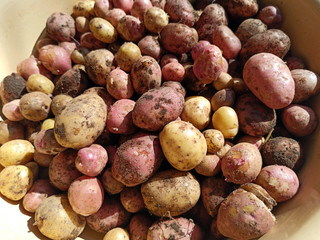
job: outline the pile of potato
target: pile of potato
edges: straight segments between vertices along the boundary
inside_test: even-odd
[[[290,54],[290,38],[280,29],[282,20],[280,9],[275,6],[259,7],[257,0],[199,1],[176,0],[81,0],[74,5],[72,14],[56,12],[48,17],[45,32],[35,45],[33,55],[20,62],[16,72],[4,78],[0,87],[2,107],[0,127],[0,163],[4,168],[0,173],[0,191],[3,196],[14,201],[21,200],[25,209],[34,214],[35,223],[42,234],[51,239],[74,239],[81,234],[86,225],[104,236],[104,240],[129,239],[133,240],[212,239],[255,239],[268,232],[276,222],[272,212],[274,206],[295,196],[299,187],[299,180],[295,172],[303,165],[302,150],[299,141],[313,132],[319,123],[315,112],[304,102],[320,92],[319,76],[306,68],[302,60]]]

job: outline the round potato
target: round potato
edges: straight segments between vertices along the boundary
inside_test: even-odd
[[[169,23],[169,19],[168,16],[165,11],[160,8],[156,7],[150,7],[144,14],[144,24],[147,30],[154,33],[160,33],[163,28]]]
[[[105,236],[104,235],[103,240],[129,240],[129,236],[128,232],[124,229],[119,227],[115,228],[114,228],[107,232]]]
[[[115,56],[115,60],[118,66],[123,70],[127,72],[129,72],[131,69],[133,64],[142,56],[141,53],[140,48],[135,44],[131,42],[125,42],[119,49]]]
[[[188,211],[195,206],[200,197],[200,184],[194,177],[191,173],[187,172],[183,172],[172,169],[159,172],[149,180],[141,186],[141,193],[146,207],[150,213],[160,217],[167,216],[177,216]]]
[[[205,156],[207,152],[207,144],[205,139],[202,133],[195,127],[190,123],[183,121],[179,120],[175,120],[167,124],[160,133],[159,137],[161,146],[164,154],[167,159],[172,166],[177,169],[181,171],[188,171],[194,168],[202,161]]]
[[[223,135],[222,132],[216,129],[208,129],[204,131],[203,134],[206,140],[207,144],[207,150],[208,152],[213,154],[220,150],[224,145],[225,144],[225,140]]]
[[[224,107],[221,107],[213,114],[212,119],[212,123],[214,128],[222,132],[223,136],[226,138],[232,138],[236,136],[238,132],[239,128],[239,123],[237,115],[233,108],[226,106],[222,106]]]
[[[104,19],[99,17],[92,18],[89,24],[89,27],[94,37],[103,42],[109,44],[115,42],[117,39],[118,35],[117,31],[112,24],[108,21]]]
[[[28,92],[40,91],[46,94],[52,94],[54,89],[54,85],[52,81],[45,76],[41,74],[32,74],[28,79],[26,84],[26,88]]]

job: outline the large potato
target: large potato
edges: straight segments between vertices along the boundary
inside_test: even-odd
[[[94,142],[104,130],[106,121],[107,113],[107,108],[105,103],[102,98],[95,94],[83,94],[69,101],[59,115],[56,116],[55,121],[55,126],[54,131],[56,139],[60,145],[69,148],[73,148],[77,149],[88,146]]]
[[[190,123],[183,121],[178,120],[170,122],[166,125],[160,133],[160,143],[164,154],[167,159],[173,167],[181,171],[188,171],[194,168],[202,161],[206,154],[207,150],[207,145],[206,140],[201,132]]]
[[[141,186],[141,191],[144,202],[146,207],[150,213],[160,217],[165,216],[177,216],[188,211],[195,206],[200,197],[200,184],[194,177],[191,173],[187,172],[183,172],[172,169],[159,172],[153,177]]]

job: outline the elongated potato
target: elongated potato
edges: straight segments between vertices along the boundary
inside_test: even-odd
[[[118,36],[117,30],[114,27],[110,22],[102,18],[96,17],[92,19],[89,24],[89,27],[94,36],[94,37],[103,42],[109,44],[114,42],[117,40]]]

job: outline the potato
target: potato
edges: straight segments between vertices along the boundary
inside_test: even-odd
[[[236,112],[230,107],[226,106],[222,106],[215,112],[214,113],[212,117],[212,123],[214,128],[222,132],[224,138],[232,138],[236,136],[238,132],[239,128],[239,121]]]
[[[168,169],[170,170],[161,171],[157,173],[149,180],[141,185],[141,193],[146,207],[150,213],[161,217],[170,216],[174,217],[179,215],[188,211],[195,206],[200,197],[200,185],[193,175],[188,172],[183,172],[172,169]]]
[[[120,194],[120,199],[121,203],[125,209],[129,212],[134,213],[136,213],[144,209],[145,208],[143,199],[141,194],[140,187],[141,186],[137,186],[137,187],[128,188],[123,189]]]
[[[41,130],[46,130],[54,128],[54,118],[48,118],[42,122],[41,126]]]
[[[218,151],[216,153],[217,156],[221,158],[220,159],[224,157],[226,153],[230,150],[232,146],[234,146],[234,144],[233,144],[229,141],[225,141],[225,143],[223,147]]]
[[[116,99],[126,99],[131,98],[134,92],[134,91],[130,77],[131,76],[124,71],[119,68],[115,68],[117,69],[112,70],[108,76],[106,82],[106,86],[107,90],[110,94],[112,96]]]
[[[154,7],[158,7],[162,9],[164,9],[166,1],[167,0],[151,0],[151,2]]]
[[[149,229],[147,237],[148,240],[153,240],[170,239],[183,239],[188,240],[190,239],[199,240],[203,239],[204,234],[198,225],[197,225],[191,220],[181,217],[177,218],[171,219],[166,219],[155,222]]]
[[[112,175],[112,169],[110,168],[106,168],[106,169],[102,175],[101,180],[103,186],[105,190],[108,194],[113,195],[120,193],[125,187],[125,185],[115,179]]]
[[[36,149],[33,155],[33,160],[37,163],[42,167],[49,167],[50,163],[55,155],[44,154],[39,152]]]
[[[249,39],[243,46],[239,54],[240,61],[245,64],[248,59],[252,56],[259,53],[270,53],[275,55],[282,59],[283,59],[289,50],[291,45],[290,38],[282,31],[278,29],[270,29],[264,32],[256,34]]]
[[[240,24],[235,32],[235,34],[239,39],[240,40],[242,45],[243,45],[253,36],[259,33],[265,32],[267,29],[267,25],[263,23],[260,19],[253,18],[249,18],[240,23]]]
[[[82,174],[77,169],[75,165],[75,160],[77,156],[77,151],[72,149],[66,149],[55,156],[50,163],[49,169],[49,173],[50,183],[57,188],[62,191],[66,191],[69,187],[73,180],[81,176]]]
[[[72,97],[68,95],[62,94],[60,94],[53,97],[51,104],[51,110],[54,115],[59,115],[64,107],[65,107],[66,103],[72,99]]]
[[[46,25],[46,31],[49,36],[53,39],[59,42],[67,41],[71,42],[72,40],[75,36],[76,29],[75,28],[75,22],[71,15],[61,12],[55,12],[50,15],[47,20]]]
[[[138,42],[138,47],[139,47],[142,54],[142,55],[146,55],[152,57],[157,60],[159,60],[161,57],[163,53],[163,49],[158,40],[158,37],[156,36],[148,35],[144,37]]]
[[[134,2],[133,0],[112,0],[113,6],[115,8],[119,8],[123,10],[126,14],[130,14],[132,7],[132,6]]]
[[[171,23],[172,22],[178,22],[182,24],[184,24],[190,27],[194,25],[196,21],[194,13],[194,9],[191,3],[187,0],[166,0],[166,5],[165,3],[164,11],[169,15]]]
[[[17,73],[21,76],[26,80],[32,75],[35,74],[40,74],[50,79],[52,79],[52,73],[43,66],[39,60],[39,59],[31,55],[30,57],[23,60],[17,65]],[[54,42],[54,45],[56,45],[56,42]]]
[[[33,182],[33,175],[30,169],[27,167],[23,165],[11,165],[13,166],[8,166],[3,169],[0,173],[0,190],[1,194],[5,196],[7,198],[14,201],[17,201],[23,198],[27,192],[31,187]]]
[[[29,77],[26,84],[26,88],[28,92],[39,91],[43,92],[46,94],[52,94],[54,89],[54,85],[51,80],[44,76],[40,74],[33,74],[29,76]]]
[[[198,56],[204,51],[205,47],[206,47],[211,44],[209,41],[205,40],[200,40],[191,50],[191,55],[193,60],[195,61]]]
[[[161,86],[162,87],[170,87],[175,89],[175,91],[179,93],[184,97],[186,96],[186,91],[184,87],[183,87],[181,83],[174,81],[165,81],[167,82],[163,82]]]
[[[195,75],[193,69],[193,65],[184,65],[185,69],[185,76],[183,81],[184,85],[185,86],[187,90],[194,91],[200,91],[206,88],[206,84],[200,81]]]
[[[183,109],[180,116],[182,121],[190,122],[194,126],[200,130],[202,130],[206,127],[207,127],[210,122],[211,118],[211,108],[210,101],[208,101],[205,97],[199,96],[191,96],[187,98],[186,97]]]
[[[215,81],[213,81],[213,85],[215,89],[219,91],[223,89],[232,89],[234,84],[232,76],[228,73],[224,72],[221,72],[221,73]]]
[[[99,17],[94,17],[96,18],[91,19],[89,23],[89,27],[91,32],[93,33],[94,37],[103,42],[109,44],[115,42],[117,39],[118,35],[117,31],[110,22],[104,19]]]
[[[130,15],[125,15],[127,16],[122,17],[119,22],[116,29],[117,29],[118,33],[123,40],[130,42],[138,42],[145,34],[145,28],[143,24],[139,19],[135,17]]]
[[[9,121],[10,120],[6,120],[4,121],[0,121],[0,144],[2,145],[7,142],[11,140],[18,139],[24,139],[25,134],[25,130],[23,125],[21,123]]]
[[[153,221],[150,215],[149,215],[145,213],[139,213],[134,215],[133,215],[130,221],[129,226],[130,239],[133,240],[146,240],[147,238],[148,230],[151,225],[152,225]]]
[[[88,216],[95,213],[99,210],[103,203],[104,197],[104,191],[102,186],[99,180],[94,177],[83,176],[78,178],[73,181],[68,189],[68,200],[73,210],[77,213],[83,216]]]
[[[60,47],[64,48],[67,52],[70,57],[72,53],[76,48],[77,46],[75,42],[60,42],[59,45]]]
[[[276,6],[270,6],[272,5],[262,8],[259,12],[257,18],[259,19],[268,26],[269,29],[274,28],[280,28],[282,23],[282,15],[279,8]]]
[[[260,150],[260,149],[263,145],[264,143],[265,145],[265,138],[260,136],[261,137],[257,136],[258,137],[248,135],[244,135],[241,137],[240,138],[237,143],[245,142],[250,143],[254,145]]]
[[[243,79],[241,78],[232,78],[231,81],[232,81],[233,89],[236,94],[236,95],[240,95],[245,93],[248,92],[248,88],[245,83]]]
[[[93,16],[94,14],[94,9],[95,1],[91,0],[78,0],[73,6],[73,16],[77,17],[79,16],[83,16],[87,18],[89,18]]]
[[[118,8],[114,8],[109,10],[103,15],[105,16],[99,16],[105,19],[111,23],[116,29],[120,21],[126,14],[122,9]]]
[[[208,152],[213,154],[217,152],[224,146],[225,140],[223,135],[222,132],[216,129],[208,129],[202,132],[205,138],[207,145],[207,150]]]
[[[228,89],[222,89],[215,93],[212,97],[210,101],[212,110],[215,111],[217,111],[220,107],[224,106],[233,107],[235,100],[235,91],[232,89],[226,88]]]
[[[88,89],[86,89],[84,93],[90,93],[95,94],[102,98],[105,103],[107,107],[107,110],[109,110],[112,104],[114,104],[116,100],[110,95],[105,87],[92,87]]]
[[[113,7],[112,5],[112,1],[108,0],[96,0],[94,6],[94,10],[95,16],[103,18],[106,16],[106,11],[107,13],[109,9]]]
[[[266,135],[275,127],[276,123],[276,113],[274,109],[271,109],[265,105],[251,93],[247,93],[242,95],[238,98],[234,108],[237,114],[239,120],[239,124],[240,130],[249,135],[254,136],[262,136]]]
[[[105,49],[100,49],[92,51],[86,55],[85,60],[86,71],[90,78],[93,82],[100,86],[106,86],[106,80],[108,75],[111,71],[112,63],[113,65],[114,56],[109,50]]]
[[[103,42],[94,37],[93,33],[89,32],[84,32],[86,33],[81,34],[80,39],[80,47],[89,49],[90,50],[96,50],[104,48],[106,48],[106,43]]]
[[[24,117],[21,113],[19,108],[20,100],[21,99],[15,99],[3,105],[2,109],[2,113],[8,120],[17,122],[23,120],[24,118]]]
[[[57,190],[53,187],[48,179],[39,179],[35,181],[30,189],[23,198],[23,202],[22,202],[24,209],[28,211],[29,212],[34,213],[42,202],[45,199],[55,194],[57,194]]]
[[[160,66],[163,68],[166,64],[173,62],[179,62],[179,61],[176,55],[168,53],[168,54],[163,55],[160,62]]]
[[[179,120],[175,120],[167,124],[160,133],[159,137],[161,146],[164,154],[166,158],[172,166],[178,170],[183,171],[188,171],[194,168],[202,161],[206,154],[207,150],[207,144],[205,139],[202,133],[190,123],[183,121]]]
[[[172,62],[167,64],[162,68],[162,75],[163,81],[175,81],[180,82],[184,79],[185,73],[185,69],[182,64],[176,62]]]
[[[106,120],[107,114],[107,108],[105,103],[102,98],[95,94],[82,94],[68,102],[65,107],[60,114],[56,116],[55,121],[55,126],[54,131],[55,137],[58,143],[63,146],[68,148],[72,148],[79,149],[87,146],[93,143],[99,136],[103,131],[105,127]]]
[[[118,228],[114,228],[110,230],[109,230],[103,238],[103,240],[129,240],[129,235],[127,231],[125,229],[117,227]]]
[[[212,42],[212,35],[213,31],[217,26],[222,25],[227,25],[228,21],[226,13],[223,7],[219,4],[210,2],[203,10],[202,14],[201,14],[199,19],[196,23],[195,27],[198,33],[201,40],[206,40],[210,42]]]
[[[231,17],[234,18],[247,18],[255,16],[257,14],[259,6],[256,0],[229,0],[227,6],[227,10]]]
[[[148,9],[147,10],[144,14],[144,24],[147,30],[153,33],[160,33],[165,26],[169,23],[169,19],[167,14],[165,11],[158,7],[152,7]]]
[[[88,18],[81,16],[79,16],[75,18],[75,27],[77,31],[77,32],[81,33],[85,33],[90,31],[89,24],[89,19],[86,19]]]
[[[32,160],[34,152],[34,147],[29,141],[22,139],[15,139],[17,140],[12,140],[5,143],[0,147],[0,164],[5,167],[12,165],[19,165],[19,164],[23,165]]]
[[[160,166],[163,159],[163,154],[160,145],[158,135],[150,133],[138,132],[133,136],[118,147],[112,166],[112,174],[115,179],[121,182],[128,187],[136,186],[148,180],[152,176],[153,176]]]
[[[141,52],[138,46],[135,44],[131,42],[125,42],[119,49],[115,56],[115,60],[118,66],[123,70],[127,72],[130,72],[131,69],[133,64],[140,58],[141,58]]]
[[[236,184],[242,184],[254,181],[257,177],[262,167],[262,158],[260,153],[257,147],[252,144],[248,143],[238,143],[231,148],[221,160],[221,169],[226,181],[235,183]]]
[[[131,73],[130,74],[134,90],[139,94],[142,94],[153,88],[160,87],[162,74],[161,73],[161,69],[159,65],[155,59],[149,56],[144,56],[140,58],[132,65]]]
[[[261,101],[267,106],[272,109],[280,109],[285,107],[289,105],[292,101],[294,97],[295,88],[293,79],[291,73],[289,69],[284,62],[280,58],[273,54],[269,53],[258,53],[250,58],[246,63],[243,70],[243,79],[248,87],[257,98]]]
[[[50,129],[46,130],[44,129],[37,133],[34,140],[34,145],[37,151],[41,153],[46,154],[55,155],[62,151],[66,149],[66,148],[60,145],[56,140],[54,134],[54,129]]]
[[[17,99],[21,97],[26,91],[26,80],[18,74],[12,73],[12,74],[5,77],[1,82],[0,89],[0,93],[1,101],[3,105],[15,99]]]
[[[145,129],[149,131],[158,131],[162,129],[166,124],[178,118],[182,111],[183,110],[184,100],[183,96],[175,91],[173,88],[167,87],[161,87],[159,88],[151,89],[145,93],[137,100],[133,110],[132,115],[133,123],[140,128]]]
[[[79,215],[73,211],[69,203],[66,195],[53,195],[43,200],[43,201],[38,208],[35,213],[35,224],[38,228],[41,233],[47,237],[51,239],[74,239],[81,234],[85,227],[86,221],[84,217]]]
[[[170,23],[164,27],[160,33],[160,37],[162,46],[168,51],[175,54],[180,54],[184,53],[189,52],[192,48],[198,41],[198,36],[197,31],[193,28],[191,28],[183,24],[177,23]]]
[[[306,64],[301,58],[292,56],[286,59],[286,63],[289,68],[291,71],[295,69],[306,69]]]
[[[144,18],[144,15],[147,10],[152,7],[152,4],[150,0],[135,0],[132,6],[131,11],[131,15],[137,18],[143,22]]]
[[[199,174],[205,176],[212,176],[216,175],[220,172],[221,168],[221,163],[220,159],[217,155],[207,154],[200,163],[200,164],[195,167],[195,171]]]
[[[105,198],[102,207],[95,213],[91,215],[86,218],[88,226],[92,229],[98,232],[105,233],[116,227],[124,227],[129,222],[131,214],[124,209],[118,197],[117,196],[113,197],[112,197],[105,196]]]
[[[318,125],[318,118],[316,114],[312,108],[303,105],[295,104],[291,104],[284,109],[281,116],[282,121],[285,127],[289,132],[295,136],[302,137],[310,135],[314,132]]]

